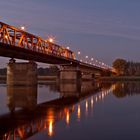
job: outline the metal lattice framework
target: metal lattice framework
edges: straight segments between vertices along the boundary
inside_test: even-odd
[[[16,47],[20,47],[26,49],[32,50],[33,51],[40,52],[46,54],[50,54],[59,56],[69,58],[74,58],[74,53],[66,48],[50,42],[47,40],[45,40],[38,36],[36,36],[18,28],[11,26],[2,22],[0,22],[0,42],[6,44]]]

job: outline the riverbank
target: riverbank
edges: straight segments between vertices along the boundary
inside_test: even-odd
[[[45,80],[50,81],[56,81],[57,80],[57,76],[38,76],[38,80],[41,81],[39,80],[43,81],[47,81]]]
[[[44,80],[51,81],[55,81],[57,78],[57,76],[38,76],[38,80],[41,81],[46,81]],[[0,80],[2,80],[6,81],[6,77],[7,78],[5,75],[0,75]]]
[[[140,81],[140,76],[112,76],[110,77],[103,77],[97,78],[97,80],[110,81]],[[58,77],[56,76],[38,76],[38,81],[56,81]],[[4,75],[0,75],[0,80],[2,81],[6,81],[6,78],[8,78]],[[86,80],[88,79],[84,79],[82,80]]]
[[[140,81],[140,76],[112,76],[110,77],[100,77],[99,80],[101,80],[108,81],[106,80],[113,81]]]

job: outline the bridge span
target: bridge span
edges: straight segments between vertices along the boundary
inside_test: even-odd
[[[36,36],[21,29],[4,23],[0,21],[0,56],[7,57],[14,59],[14,58],[26,60],[51,64],[55,64],[60,65],[63,71],[60,79],[70,79],[67,76],[69,72],[74,74],[73,75],[72,77],[76,77],[77,80],[77,70],[79,70],[81,74],[87,73],[92,75],[96,73],[100,74],[102,73],[109,72],[110,74],[114,72],[113,71],[112,69],[105,66],[106,65],[97,66],[76,60],[75,55],[75,53],[68,49],[63,46],[58,45],[53,43],[48,40],[43,40],[40,36]],[[66,72],[67,74],[63,74]],[[61,76],[61,71],[60,74]]]

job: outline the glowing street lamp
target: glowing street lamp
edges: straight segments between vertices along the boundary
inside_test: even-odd
[[[8,37],[9,36],[5,35],[5,38],[8,39]]]
[[[88,59],[87,61],[88,57],[89,56],[85,56],[86,60],[86,63],[88,63]]]
[[[53,44],[54,40],[53,38],[49,38],[48,40],[51,44],[52,42]]]
[[[69,47],[65,47],[69,50],[71,48]]]
[[[80,57],[81,52],[79,50],[77,54],[78,54],[78,59],[79,61]]]
[[[21,30],[25,30],[25,27],[23,26],[20,27]]]
[[[82,54],[80,53],[82,52],[78,51],[78,55]]]

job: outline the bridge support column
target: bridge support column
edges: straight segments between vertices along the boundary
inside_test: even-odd
[[[60,70],[59,77],[60,82],[80,82],[82,77],[81,75],[81,71],[77,68],[76,67],[66,66],[68,67],[64,67]]]
[[[8,64],[7,67],[7,85],[12,85],[10,86],[18,85],[22,85],[29,86],[36,85],[37,83],[37,64],[33,62],[23,63],[16,63],[14,59],[11,59]]]

